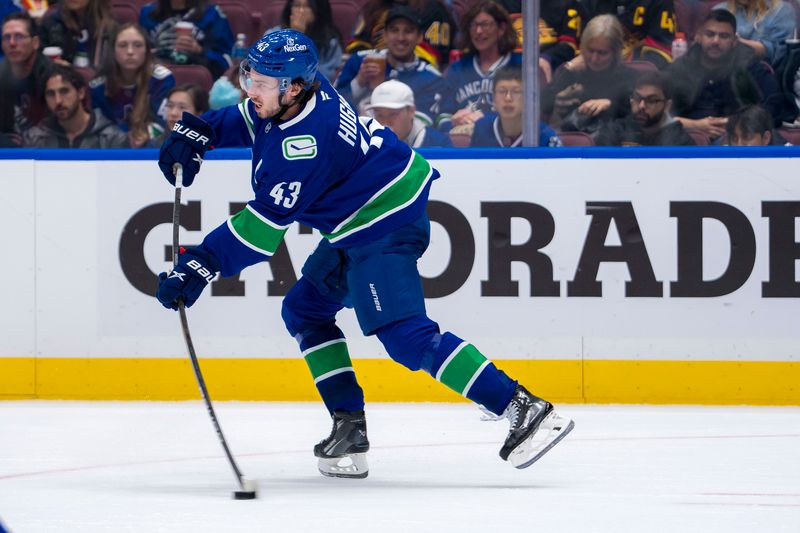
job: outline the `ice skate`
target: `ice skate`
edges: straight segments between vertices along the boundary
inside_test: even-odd
[[[333,426],[330,436],[323,440],[314,447],[314,455],[319,458],[318,463],[318,469],[323,475],[331,477],[354,478],[366,478],[368,474],[368,466],[365,453],[369,450],[365,415],[364,411],[349,412],[337,410],[333,414]]]
[[[550,403],[533,395],[519,384],[515,391],[511,401],[503,415],[510,420],[510,430],[505,442],[499,453],[501,458],[510,462],[514,467],[521,469],[530,466],[568,434],[574,428],[574,421],[558,416]]]

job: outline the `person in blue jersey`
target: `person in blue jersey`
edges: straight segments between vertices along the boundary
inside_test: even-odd
[[[458,132],[471,133],[474,123],[486,113],[491,112],[493,107],[493,79],[496,72],[503,67],[509,65],[521,66],[522,55],[514,51],[518,44],[517,36],[508,13],[502,6],[493,0],[481,0],[476,3],[464,14],[461,27],[463,46],[465,53],[461,59],[450,66],[446,74],[450,92],[442,105],[442,112],[452,114],[449,123],[443,119],[443,128],[454,127]]]
[[[413,90],[418,116],[428,125],[434,124],[440,111],[440,102],[448,88],[439,71],[425,61],[416,56],[414,52],[415,48],[422,40],[422,27],[420,19],[416,12],[408,6],[398,5],[389,10],[383,35],[386,46],[385,50],[364,50],[353,54],[344,65],[336,83],[337,90],[360,111],[369,103],[369,96],[376,86],[389,79],[396,79],[408,85]],[[379,61],[372,60],[377,54]]]
[[[250,50],[241,67],[241,84],[248,96],[244,103],[204,114],[201,119],[186,112],[160,150],[159,167],[173,185],[176,164],[182,166],[183,185],[190,186],[209,146],[252,145],[253,160],[250,180],[255,195],[244,208],[206,235],[198,246],[182,250],[172,271],[159,274],[158,301],[167,308],[177,309],[181,300],[190,307],[215,275],[229,276],[272,257],[291,223],[296,221],[319,230],[323,237],[302,268],[302,275],[283,300],[282,317],[289,332],[297,341],[333,422],[332,433],[313,448],[322,474],[330,476],[362,478],[369,474],[365,455],[369,448],[363,394],[355,375],[343,333],[336,323],[336,314],[345,307],[354,309],[363,334],[377,336],[392,359],[412,370],[423,369],[439,381],[498,416],[510,419],[510,430],[499,454],[519,469],[530,465],[572,429],[573,422],[556,415],[552,405],[527,391],[488,360],[474,346],[450,332],[444,332],[427,316],[417,262],[429,244],[430,226],[426,211],[429,189],[439,173],[424,159],[373,118],[359,118],[349,103],[317,72],[318,54],[311,38],[286,28],[264,36]]]
[[[521,147],[523,130],[523,84],[521,68],[514,66],[508,66],[499,70],[495,76],[494,81],[493,96],[496,113],[490,113],[484,116],[476,122],[471,139],[470,147]],[[561,147],[562,143],[555,131],[544,122],[540,121],[539,130],[539,147]]]
[[[156,57],[175,63],[184,64],[199,64],[208,68],[214,79],[219,78],[232,64],[230,54],[234,44],[234,38],[229,22],[218,6],[206,0],[159,0],[143,6],[140,13],[139,23],[148,33],[154,44]],[[177,34],[175,25],[180,22],[192,22],[191,35]]]
[[[416,116],[416,109],[413,92],[409,86],[397,80],[389,80],[380,84],[373,92],[367,110],[372,112],[372,116],[381,124],[392,130],[398,138],[413,148],[438,147],[453,147],[449,136],[432,127],[428,126]]]
[[[138,24],[128,23],[119,27],[111,39],[113,57],[109,57],[99,76],[90,83],[93,107],[100,109],[106,117],[113,121],[129,134],[131,147],[142,147],[147,145],[162,133],[165,120],[165,106],[167,95],[175,85],[175,80],[171,72],[165,67],[156,63],[145,32]]]

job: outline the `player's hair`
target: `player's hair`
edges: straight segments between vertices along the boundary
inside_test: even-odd
[[[15,20],[19,20],[25,22],[28,28],[28,32],[31,37],[35,37],[39,36],[39,29],[37,24],[28,12],[24,11],[20,11],[18,12],[13,12],[7,15],[3,18],[2,25],[4,26],[7,22]]]
[[[155,65],[151,43],[145,30],[138,24],[131,22],[117,27],[111,37],[111,48],[115,51],[117,39],[122,32],[129,29],[134,29],[145,41],[145,59],[143,64],[139,69],[136,75],[136,91],[131,112],[128,118],[128,125],[131,132],[140,135],[144,135],[153,117],[150,106],[149,81]],[[121,69],[115,58],[115,53],[108,54],[102,73],[106,77],[105,95],[110,98],[123,87]]]
[[[712,9],[704,18],[702,22],[701,27],[710,21],[713,21],[730,25],[735,33],[737,29],[737,22],[735,17],[732,13],[725,9]]]
[[[208,92],[201,88],[199,85],[190,83],[174,86],[167,94],[167,99],[176,93],[183,92],[187,93],[192,101],[195,110],[195,114],[202,114],[209,110],[209,97]]]
[[[672,99],[673,93],[672,84],[668,75],[662,71],[645,71],[637,77],[633,88],[637,88],[645,86],[653,86],[658,88],[663,93],[664,97],[668,100]]]
[[[523,82],[522,75],[522,71],[520,66],[507,65],[498,70],[495,74],[493,79],[495,88],[499,82],[504,81],[518,81],[521,83]]]
[[[761,135],[768,131],[772,132],[773,120],[769,111],[758,105],[745,106],[729,117],[726,126],[726,130],[729,141],[738,137],[750,137],[756,134]]]
[[[580,39],[581,48],[596,38],[604,38],[610,42],[614,59],[614,65],[620,62],[624,43],[624,29],[616,16],[608,14],[602,14],[591,19],[587,24]]]
[[[513,27],[513,23],[507,11],[500,4],[493,0],[480,0],[474,4],[463,16],[461,22],[462,48],[466,54],[477,53],[472,43],[469,30],[472,22],[480,13],[485,13],[491,16],[503,31],[498,40],[499,53],[503,55],[512,51],[518,46],[517,34]]]

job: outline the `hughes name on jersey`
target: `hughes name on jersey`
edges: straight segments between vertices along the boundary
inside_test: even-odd
[[[230,276],[248,266],[268,259],[273,255],[289,225],[297,221],[317,229],[337,248],[365,244],[417,219],[425,210],[430,183],[440,175],[428,162],[375,120],[357,116],[350,104],[340,96],[325,78],[317,75],[319,87],[298,114],[286,121],[258,118],[252,103],[247,99],[241,104],[206,113],[203,118],[211,124],[219,140],[216,147],[252,145],[253,159],[251,181],[255,196],[244,208],[206,236],[202,245],[220,261],[222,276]]]

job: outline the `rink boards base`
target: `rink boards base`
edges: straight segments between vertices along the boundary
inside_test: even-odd
[[[582,403],[724,404],[777,405],[800,405],[800,363],[751,361],[575,360],[496,360],[497,365],[537,394],[557,402]],[[172,358],[93,358],[0,358],[0,399],[125,400],[192,400],[200,397],[189,360]],[[319,401],[309,370],[302,359],[201,358],[201,367],[212,398],[218,400],[263,401]],[[456,402],[465,400],[423,372],[411,372],[389,359],[357,359],[354,366],[368,401],[393,402]]]

